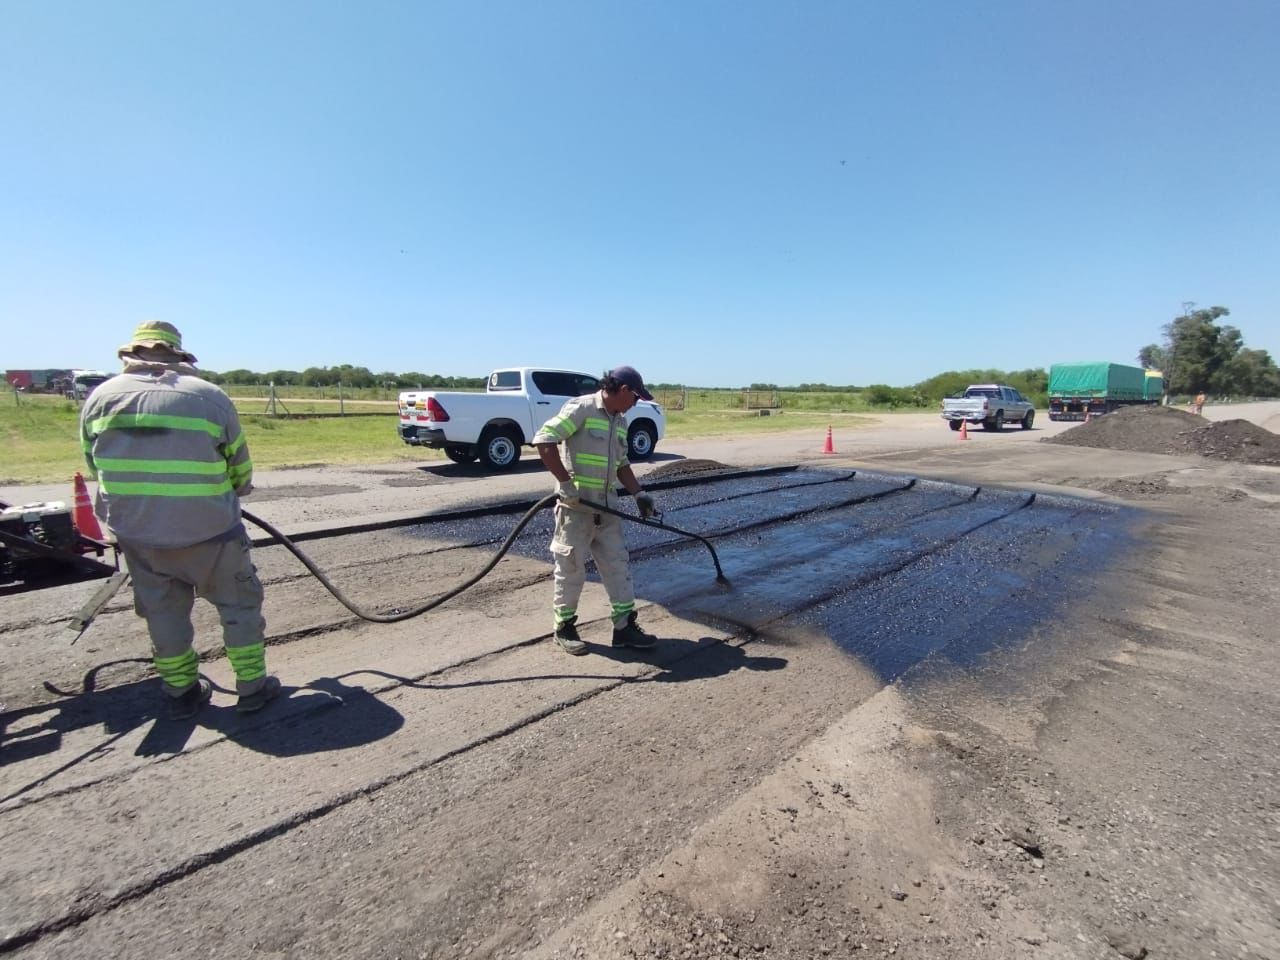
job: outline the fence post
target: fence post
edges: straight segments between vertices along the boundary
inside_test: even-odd
[[[343,386],[340,380],[337,385],[338,389],[339,413],[340,416],[344,416],[345,409],[342,385]]]

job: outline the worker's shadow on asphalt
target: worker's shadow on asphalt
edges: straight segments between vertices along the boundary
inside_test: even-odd
[[[284,689],[280,702],[269,705],[261,714],[262,724],[244,725],[245,717],[236,716],[240,722],[227,731],[228,737],[248,749],[274,756],[292,756],[348,749],[369,744],[395,733],[405,722],[401,713],[381,700],[376,693],[343,683],[341,677],[320,677],[300,687]]]
[[[0,759],[7,767],[61,751],[69,734],[96,727],[102,738],[79,738],[85,748],[0,800],[20,795],[85,762],[93,761],[117,749],[116,743],[139,729],[147,728],[133,755],[141,757],[176,755],[186,749],[196,729],[213,730],[249,749],[281,757],[357,747],[388,736],[404,725],[403,715],[364,689],[344,685],[339,678],[320,678],[302,687],[283,687],[280,697],[258,713],[243,715],[234,710],[234,692],[215,685],[215,697],[190,720],[169,720],[156,680],[152,678],[96,689],[97,670],[117,665],[114,661],[89,671],[78,693],[47,686],[63,698],[0,713]],[[343,710],[334,723],[315,723],[314,714],[342,706]]]
[[[743,647],[719,641],[711,637],[705,637],[698,641],[680,640],[661,640],[654,650],[660,655],[654,660],[659,672],[638,678],[634,682],[673,683],[708,679],[729,674],[737,670],[770,671],[784,669],[790,661],[776,656],[753,656]],[[648,651],[625,648],[597,647],[591,651],[619,662],[649,662],[653,655]]]
[[[657,672],[630,677],[608,672],[550,671],[453,683],[416,679],[373,668],[352,672],[381,677],[394,682],[401,688],[428,691],[451,690],[561,680],[595,680],[625,683],[679,682],[712,678],[742,669],[768,671],[783,669],[789,664],[785,658],[769,656],[752,656],[743,648],[726,644],[713,637],[704,637],[699,640],[663,639],[651,650],[616,649],[606,645],[588,643],[588,656],[593,655],[619,663],[651,664]],[[549,640],[547,645],[549,665],[566,658]]]

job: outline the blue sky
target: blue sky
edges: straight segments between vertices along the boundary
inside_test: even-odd
[[[237,2],[6,2],[0,3],[0,367],[116,367],[115,350],[141,318],[175,322],[206,369],[294,369],[350,363],[373,369],[478,376],[501,364],[547,364],[595,371],[630,362],[652,381],[705,385],[914,383],[947,369],[1043,367],[1067,359],[1130,361],[1188,301],[1229,307],[1249,346],[1280,353],[1280,5],[1272,2],[754,2]]]

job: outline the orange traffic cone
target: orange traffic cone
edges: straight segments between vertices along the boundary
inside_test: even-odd
[[[73,521],[80,534],[93,540],[103,540],[104,536],[94,512],[85,481],[81,473],[76,471],[74,478],[74,506]]]
[[[961,420],[960,435],[959,440],[968,440],[967,421],[965,420]]]
[[[831,427],[829,424],[826,436],[824,447],[822,452],[825,454],[834,454],[832,431]]]

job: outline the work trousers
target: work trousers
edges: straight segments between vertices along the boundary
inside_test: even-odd
[[[550,547],[554,560],[554,580],[553,601],[557,624],[576,615],[577,606],[586,578],[585,564],[588,558],[593,559],[611,603],[611,617],[615,625],[621,627],[626,623],[635,607],[633,583],[629,567],[629,558],[622,531],[622,521],[614,515],[591,512],[588,505],[578,508],[570,508],[557,503],[555,532]]]
[[[156,667],[168,695],[177,696],[197,681],[198,660],[193,648],[194,632],[191,616],[195,595],[206,599],[217,608],[222,626],[224,646],[237,678],[237,692],[241,695],[252,694],[262,687],[266,676],[264,642],[265,621],[262,615],[263,587],[251,559],[250,539],[243,532],[227,541],[209,541],[188,547],[161,549],[120,541],[132,582],[135,612],[146,620]]]

